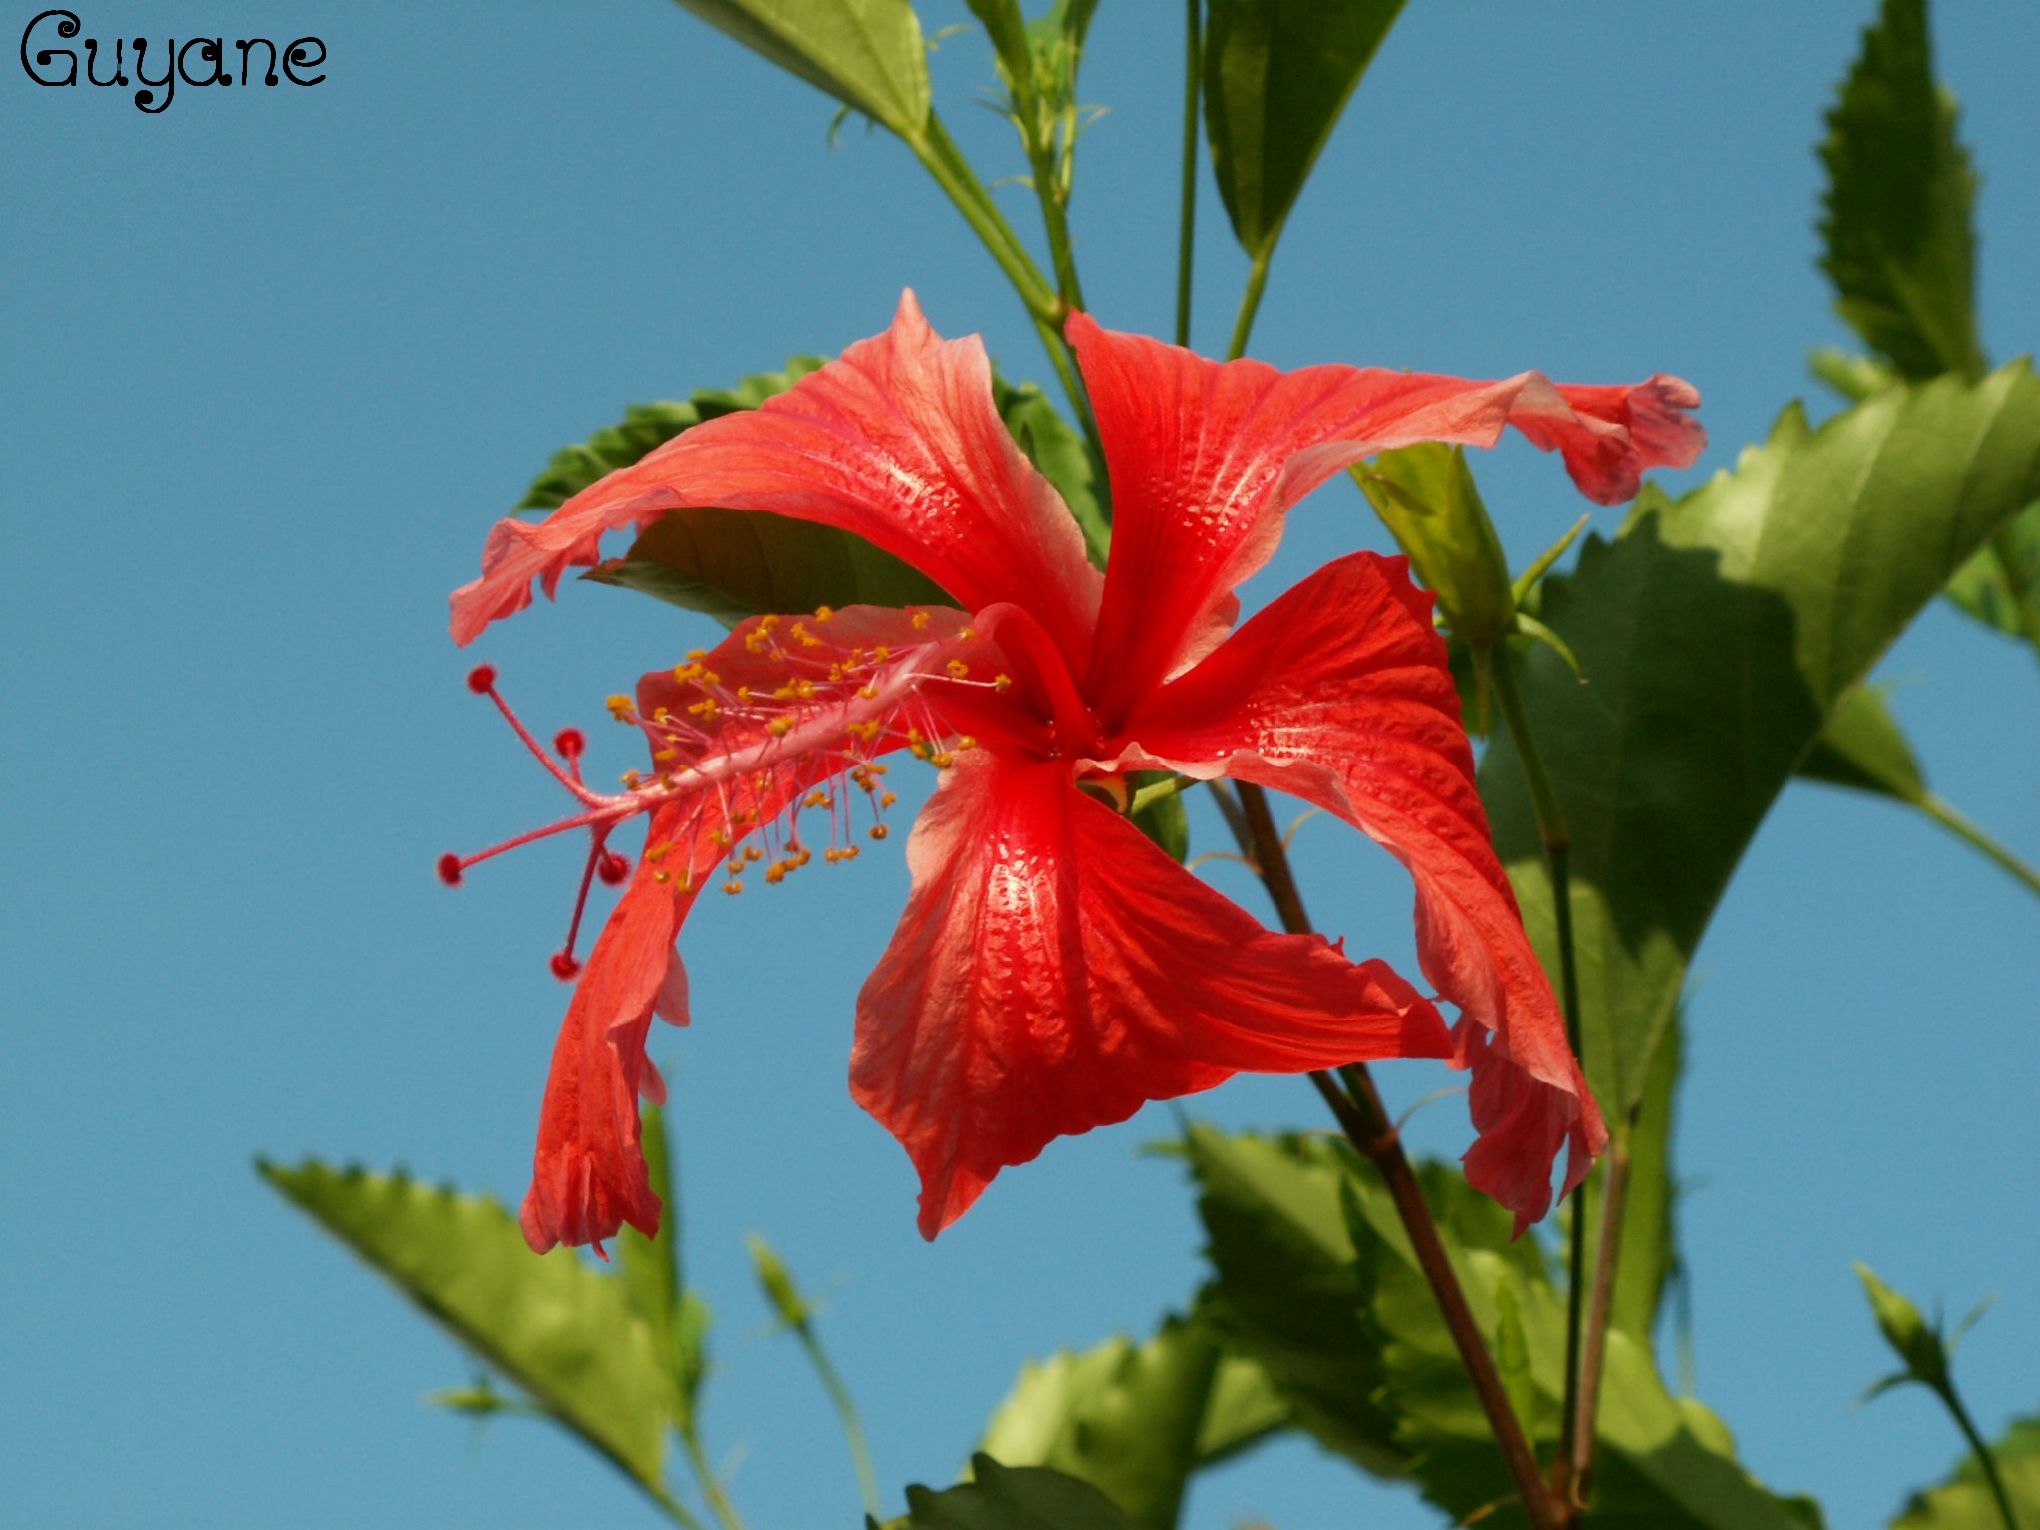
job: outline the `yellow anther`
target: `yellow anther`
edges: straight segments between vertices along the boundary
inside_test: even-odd
[[[677,683],[684,684],[693,682],[699,678],[702,673],[701,665],[697,662],[689,662],[675,667],[672,672],[672,677]]]
[[[790,718],[779,717],[768,721],[767,730],[776,737],[785,737],[791,730],[794,724]]]
[[[743,855],[732,855],[727,864],[727,868],[732,876],[740,875],[745,867],[746,861]]]
[[[734,841],[726,829],[719,828],[711,832],[709,837],[711,842],[721,849],[729,848]]]
[[[878,719],[870,719],[865,721],[849,724],[845,731],[851,735],[867,742],[874,740],[882,729],[882,722]]]
[[[931,624],[930,614],[924,610],[914,611],[910,619],[910,626],[917,631],[926,631]]]
[[[946,769],[954,763],[954,756],[946,751],[936,751],[928,756],[930,763],[939,769]]]
[[[793,700],[796,693],[796,684],[791,680],[773,689],[773,699],[782,700]]]
[[[1009,690],[1014,683],[1010,675],[1001,673],[996,675],[993,682],[995,690],[1002,692]]]
[[[814,647],[821,646],[821,640],[812,634],[802,621],[796,620],[789,629],[789,635],[805,647]]]
[[[755,863],[763,858],[763,850],[754,845],[746,847],[744,857],[747,862]]]
[[[739,894],[743,891],[743,883],[733,878],[724,882],[722,889],[725,893],[733,896]]]
[[[945,666],[947,673],[953,678],[961,680],[969,677],[970,669],[968,663],[959,659],[950,659]]]
[[[773,885],[777,885],[783,882],[786,872],[786,867],[784,863],[777,862],[766,869],[764,876],[767,883]]]
[[[711,722],[715,721],[719,714],[719,705],[713,697],[707,697],[688,706],[688,712]]]
[[[654,763],[665,764],[671,762],[679,757],[679,749],[670,747],[653,752]]]
[[[800,847],[793,859],[794,867],[803,867],[808,864],[812,857],[811,851],[805,847]]]
[[[685,656],[688,660],[698,662],[707,658],[706,650],[695,648],[686,651]]]
[[[967,626],[962,629],[958,635],[959,639],[963,641],[971,641],[975,639],[976,634],[973,628]]]
[[[891,656],[891,650],[887,645],[879,644],[872,648],[870,658],[877,663],[883,663],[889,660]]]
[[[828,673],[828,680],[832,683],[840,683],[847,679],[842,664],[831,664]]]
[[[819,788],[810,792],[803,800],[803,805],[812,808],[819,808],[826,807],[830,804],[831,798],[827,792]]]
[[[882,809],[892,807],[897,801],[896,795],[890,792],[886,792],[879,799],[879,805]]]
[[[671,849],[670,844],[658,844],[647,848],[644,853],[644,858],[655,863],[662,861]]]
[[[655,883],[662,885],[670,884],[672,880],[671,874],[664,870],[656,870],[653,875]]]
[[[671,718],[670,710],[663,705],[655,709],[653,716],[654,722],[664,724]]]
[[[876,684],[868,684],[859,689],[856,695],[865,700],[875,700],[879,694],[879,690]]]
[[[815,685],[811,680],[802,679],[796,683],[795,689],[797,697],[803,700],[812,699],[815,693]]]
[[[890,766],[879,762],[867,762],[864,768],[871,774],[881,776],[887,774]]]
[[[639,772],[633,769],[622,773],[620,780],[626,789],[635,790],[639,787],[643,779]]]
[[[814,613],[814,620],[819,624],[827,623],[835,614],[833,608],[826,604],[817,607]]]
[[[889,833],[888,827],[883,824],[876,824],[869,831],[870,837],[874,840],[883,840],[887,838]]]
[[[621,694],[613,694],[606,698],[605,705],[612,717],[621,722],[629,722],[633,720],[634,704],[629,696]]]
[[[978,742],[973,736],[964,735],[957,738],[956,747],[958,752],[967,752],[978,747]]]

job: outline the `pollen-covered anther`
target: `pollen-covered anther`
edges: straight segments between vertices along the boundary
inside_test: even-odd
[[[1011,675],[1000,673],[994,677],[993,686],[996,691],[1003,692],[1010,690],[1014,683]]]
[[[744,885],[740,879],[733,877],[722,883],[722,890],[728,895],[734,896],[740,894],[744,889]]]
[[[620,693],[608,696],[605,700],[605,706],[610,713],[613,719],[621,723],[634,724],[637,720],[636,709],[631,697]]]
[[[914,611],[910,618],[910,626],[917,631],[927,631],[931,623],[930,614],[924,610]]]
[[[963,680],[969,678],[971,671],[969,664],[961,659],[951,658],[945,665],[946,672],[954,679]]]
[[[881,823],[872,826],[869,831],[869,837],[874,840],[881,841],[889,837],[889,829],[887,825]]]

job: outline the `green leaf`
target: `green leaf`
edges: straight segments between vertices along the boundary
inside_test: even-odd
[[[1008,1466],[1045,1465],[1094,1485],[1144,1530],[1174,1530],[1188,1476],[1195,1466],[1221,1353],[1216,1337],[1199,1321],[1172,1318],[1144,1345],[1118,1337],[1082,1353],[1062,1352],[1042,1362],[1025,1365],[1014,1388],[990,1422],[979,1449]]]
[[[1091,1485],[1045,1467],[1007,1468],[983,1453],[973,1456],[971,1481],[938,1493],[918,1484],[906,1488],[909,1515],[894,1524],[893,1530],[1140,1530]]]
[[[1676,1008],[1646,1070],[1642,1093],[1630,1120],[1623,1123],[1628,1164],[1622,1229],[1611,1308],[1612,1324],[1648,1344],[1655,1334],[1666,1287],[1681,1270],[1675,1213],[1677,1194],[1671,1155],[1677,1086],[1683,1059],[1683,1012]]]
[[[556,453],[512,512],[551,511],[610,472],[633,464],[657,447],[696,424],[731,413],[752,409],[827,363],[825,358],[809,355],[791,356],[782,372],[748,375],[733,389],[697,391],[684,400],[628,406],[623,421]]]
[[[1862,52],[1843,82],[1819,152],[1828,172],[1822,264],[1837,292],[1836,309],[1866,342],[1909,378],[1924,378],[1948,371],[1977,376],[1986,366],[1975,331],[1973,312],[1974,246],[1970,223],[1976,178],[1955,131],[1956,105],[1934,83],[1925,0],[1884,0],[1878,21],[1864,33]]]
[[[2003,1522],[1974,1455],[1967,1454],[1945,1483],[1912,1496],[1902,1513],[1892,1522],[1891,1530],[2003,1530]],[[2023,1528],[2040,1525],[2040,1414],[2015,1420],[1991,1448],[2009,1498]]]
[[[1204,105],[1215,175],[1237,237],[1250,255],[1265,260],[1346,103],[1403,7],[1403,0],[1210,0],[1205,36]]]
[[[1866,683],[1845,694],[1828,718],[1823,732],[1798,768],[1799,775],[1916,805],[1925,801],[1929,793],[1917,757],[1885,705],[1886,688]]]
[[[683,6],[763,56],[912,142],[922,135],[930,114],[930,88],[924,43],[917,15],[909,0],[679,0]]]
[[[1528,708],[1572,833],[1573,899],[1587,1069],[1604,1106],[1617,1114],[1639,1097],[1649,1056],[1683,986],[1688,963],[1734,867],[1783,784],[1875,660],[1961,562],[2040,489],[2040,381],[2020,362],[1973,386],[1951,377],[1888,391],[1812,430],[1796,407],[1736,467],[1674,502],[1649,486],[1617,539],[1588,541],[1574,574],[1546,581],[1539,615],[1570,645],[1589,682],[1584,686],[1547,650],[1532,650],[1523,668]],[[1479,773],[1497,843],[1548,971],[1557,971],[1552,900],[1529,794],[1509,739],[1496,736]]]
[[[1292,1424],[1291,1411],[1261,1364],[1248,1357],[1223,1348],[1196,1443],[1197,1464],[1201,1469],[1233,1457]]]
[[[633,590],[712,617],[730,628],[749,616],[766,612],[801,613],[821,606],[951,604],[950,598],[933,582],[898,559],[850,533],[765,512],[703,508],[671,511],[642,532],[622,558],[600,564],[581,576],[590,581]]]
[[[269,1184],[358,1254],[460,1343],[527,1393],[540,1408],[593,1447],[657,1498],[664,1499],[661,1472],[669,1395],[652,1330],[633,1308],[624,1281],[602,1277],[570,1249],[534,1257],[510,1213],[493,1199],[422,1185],[401,1174],[385,1175],[309,1161],[292,1168],[258,1160],[257,1170]]]
[[[2040,609],[2040,502],[2035,502],[2018,515],[1999,533],[2002,556],[1996,547],[1982,549],[1959,568],[1949,583],[1947,594],[1961,608],[1980,621],[2016,638],[2026,635],[2024,611]]]
[[[1299,1415],[1327,1445],[1364,1438],[1371,1449],[1355,1457],[1383,1476],[1414,1476],[1431,1500],[1461,1520],[1494,1505],[1482,1526],[1522,1526],[1505,1470],[1385,1189],[1343,1144],[1323,1139],[1226,1136],[1200,1126],[1188,1141],[1216,1279],[1209,1295],[1231,1341],[1267,1366],[1276,1386],[1310,1407]],[[1668,1394],[1642,1345],[1616,1330],[1608,1338],[1594,1518],[1601,1523],[1649,1525],[1661,1530],[1802,1530],[1821,1521],[1810,1503],[1774,1497],[1737,1463],[1725,1428],[1703,1408]],[[1512,1348],[1535,1439],[1548,1453],[1556,1437],[1564,1367],[1565,1307],[1536,1257],[1509,1248],[1504,1216],[1499,1247],[1480,1244],[1495,1230],[1478,1197],[1453,1171],[1433,1164],[1424,1170],[1427,1198],[1437,1211],[1441,1234],[1490,1349]],[[1303,1360],[1319,1312],[1345,1314],[1336,1328],[1319,1336],[1323,1354],[1366,1374],[1369,1385],[1348,1387],[1343,1402]],[[1278,1292],[1308,1292],[1312,1307],[1284,1317]],[[1517,1315],[1505,1346],[1503,1312],[1511,1306]]]

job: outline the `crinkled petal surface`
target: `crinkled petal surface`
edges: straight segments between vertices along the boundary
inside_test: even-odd
[[[1415,879],[1418,956],[1427,980],[1460,1008],[1459,1061],[1473,1067],[1472,1116],[1480,1138],[1465,1159],[1469,1180],[1517,1213],[1518,1232],[1550,1206],[1550,1167],[1560,1146],[1571,1144],[1564,1188],[1575,1186],[1606,1141],[1605,1128],[1566,1040],[1562,1014],[1528,940],[1505,873],[1494,854],[1442,642],[1430,622],[1431,597],[1410,584],[1406,560],[1361,553],[1334,561],[1276,600],[1195,668],[1161,690],[1127,723],[1126,740],[1143,759],[1202,776],[1225,775],[1284,790],[1339,814],[1397,855]]]
[[[1274,934],[1152,845],[1130,822],[1071,785],[1068,764],[976,752],[962,756],[918,821],[909,849],[915,889],[894,939],[859,997],[851,1092],[906,1147],[922,1178],[919,1229],[930,1239],[958,1217],[1003,1167],[1031,1160],[1051,1139],[1125,1119],[1146,1102],[1209,1088],[1239,1070],[1292,1072],[1381,1057],[1446,1055],[1451,1040],[1434,1008],[1382,963],[1353,964],[1322,937]]]
[[[567,567],[597,563],[605,531],[648,525],[670,510],[699,507],[765,511],[837,527],[865,538],[923,571],[969,610],[1006,599],[1028,607],[1073,659],[1084,653],[1097,607],[1102,578],[1087,560],[1081,533],[1057,493],[1019,450],[995,408],[988,359],[979,336],[945,342],[931,330],[909,291],[888,331],[862,342],[758,408],[700,424],[580,493],[542,521],[500,520],[485,545],[482,576],[452,597],[452,635],[466,644],[491,622],[529,605],[531,581],[538,578],[549,596]]]
[[[1210,650],[1231,626],[1237,610],[1230,592],[1267,560],[1279,537],[1282,512],[1335,472],[1375,452],[1429,440],[1490,447],[1511,424],[1542,449],[1559,451],[1580,491],[1602,504],[1620,502],[1637,492],[1640,472],[1657,465],[1685,465],[1698,456],[1705,434],[1688,415],[1699,395],[1680,379],[1660,376],[1630,388],[1557,386],[1535,371],[1492,382],[1328,364],[1285,373],[1253,360],[1218,363],[1147,337],[1107,331],[1079,313],[1067,322],[1105,444],[1114,508],[1113,545],[1088,686],[1107,723],[1118,721],[1149,688]]]

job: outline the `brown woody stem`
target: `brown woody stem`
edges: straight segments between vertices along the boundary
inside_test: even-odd
[[[1535,1530],[1560,1530],[1559,1516],[1539,1471],[1536,1456],[1511,1405],[1401,1142],[1364,1064],[1353,1064],[1340,1070],[1345,1086],[1320,1070],[1309,1076],[1356,1150],[1380,1171],[1409,1239],[1414,1256],[1433,1294]],[[1238,793],[1242,827],[1241,848],[1254,861],[1285,929],[1294,934],[1310,933],[1311,928],[1263,787],[1241,782]]]

